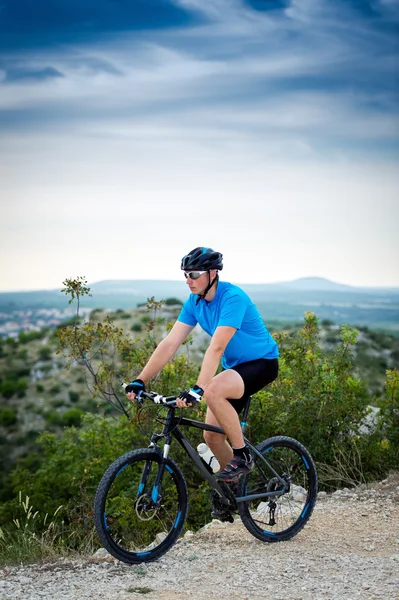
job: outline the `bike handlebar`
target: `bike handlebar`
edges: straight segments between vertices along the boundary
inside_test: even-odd
[[[172,396],[163,396],[154,391],[148,392],[141,390],[136,395],[137,400],[140,402],[145,398],[150,400],[156,404],[160,404],[171,407],[177,408],[176,401],[179,397],[178,395]],[[193,399],[193,402],[187,406],[192,406],[195,404],[199,404],[200,400]],[[128,384],[122,382],[122,387],[125,389]]]

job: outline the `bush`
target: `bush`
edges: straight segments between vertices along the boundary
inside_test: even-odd
[[[43,412],[43,416],[48,424],[50,425],[61,426],[64,424],[62,414],[57,411],[53,409]]]
[[[22,378],[17,380],[16,389],[17,397],[21,398],[25,397],[27,388],[28,388],[28,382],[26,379]]]
[[[16,358],[20,359],[21,360],[26,361],[28,357],[28,352],[27,348],[21,348],[16,354]]]
[[[0,385],[0,394],[5,398],[11,398],[15,393],[16,395],[16,382],[14,381],[7,380],[3,380]]]
[[[379,428],[384,440],[385,439],[395,456],[399,455],[399,370],[387,370],[386,389],[386,394],[380,403],[380,411]]]
[[[79,401],[80,395],[76,391],[70,390],[68,393],[70,402],[75,403]]]
[[[52,348],[48,346],[43,346],[45,347],[40,348],[38,354],[40,360],[45,361],[49,360],[52,358],[52,354],[53,352]]]
[[[7,379],[1,382],[0,387],[0,394],[5,398],[10,398],[15,395],[19,397],[23,397],[25,396],[28,384],[26,379],[20,378],[16,380],[9,380]]]
[[[25,332],[20,332],[18,336],[18,339],[21,344],[25,344],[35,340],[39,340],[44,338],[46,336],[48,329],[44,328],[39,331]]]
[[[279,377],[272,385],[258,393],[256,397],[261,401],[251,413],[250,420],[254,439],[261,439],[274,435],[288,435],[297,439],[307,447],[316,461],[333,464],[335,460],[337,443],[340,448],[350,447],[354,435],[358,433],[360,424],[366,414],[368,398],[364,391],[364,387],[356,375],[351,347],[356,343],[357,333],[354,329],[346,325],[341,327],[341,343],[335,348],[333,353],[324,351],[319,347],[319,331],[317,317],[312,313],[306,313],[304,326],[297,332],[276,335],[281,352]]]
[[[62,422],[66,427],[74,426],[78,427],[80,425],[82,416],[83,416],[83,412],[80,410],[76,408],[72,408],[68,410],[62,415]]]
[[[17,417],[16,413],[14,409],[10,407],[5,407],[0,410],[0,424],[6,427],[13,425],[17,422]]]
[[[49,393],[53,395],[55,395],[59,394],[61,390],[61,386],[59,384],[55,384],[49,389]]]
[[[165,305],[168,306],[182,306],[183,304],[183,303],[180,299],[174,298],[167,298],[165,301]]]
[[[18,342],[13,338],[9,337],[5,339],[5,343],[7,347],[8,346],[9,349],[16,349],[18,346]]]

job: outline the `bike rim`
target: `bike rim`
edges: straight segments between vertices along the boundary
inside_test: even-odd
[[[155,481],[159,467],[159,463],[154,456],[146,459],[142,458],[128,462],[119,469],[110,483],[105,499],[103,512],[104,526],[109,542],[118,552],[145,558],[157,549],[166,544],[175,533],[182,516],[181,503],[182,499],[175,473],[169,465],[165,465],[161,486],[155,487]]]

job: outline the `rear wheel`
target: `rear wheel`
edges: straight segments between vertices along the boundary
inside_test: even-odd
[[[154,450],[141,449],[130,452],[117,459],[106,471],[98,487],[95,499],[95,523],[98,534],[103,545],[114,557],[128,564],[133,564],[155,560],[167,552],[176,541],[183,528],[187,513],[187,487],[182,473],[177,465],[169,458],[164,460],[161,453]],[[156,485],[160,468],[162,473],[160,484]]]
[[[238,503],[239,514],[247,530],[260,540],[269,542],[284,541],[293,537],[302,529],[311,516],[316,501],[317,491],[317,474],[315,465],[309,453],[303,445],[291,438],[283,436],[266,439],[255,448],[264,456],[266,463],[256,456],[254,470],[240,481],[237,496],[246,496],[268,492],[277,492],[267,497]],[[285,489],[285,493],[280,493]]]

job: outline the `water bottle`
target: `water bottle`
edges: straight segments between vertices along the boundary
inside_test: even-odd
[[[197,450],[200,456],[204,461],[212,470],[215,473],[220,470],[220,465],[217,459],[209,448],[205,443],[198,444]]]

